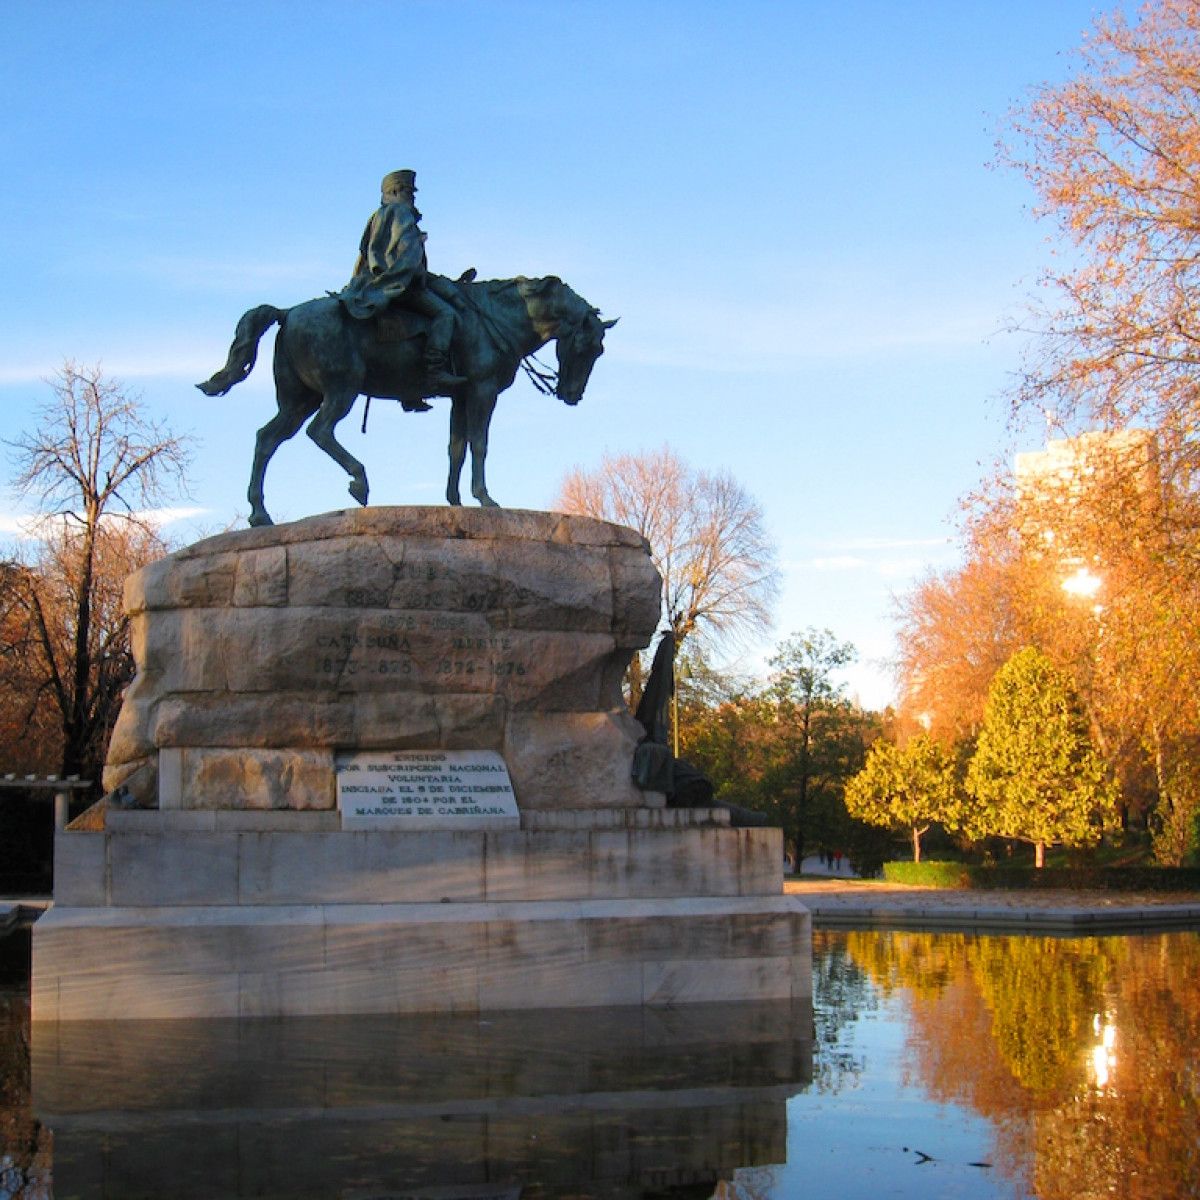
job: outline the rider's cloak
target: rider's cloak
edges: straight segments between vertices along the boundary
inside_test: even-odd
[[[425,235],[418,226],[419,214],[411,204],[402,201],[382,205],[371,217],[363,233],[353,277],[339,296],[350,316],[365,320],[385,308],[393,300],[403,295],[413,284],[423,282],[426,270]]]

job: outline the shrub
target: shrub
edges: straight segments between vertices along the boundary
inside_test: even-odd
[[[972,886],[969,865],[961,862],[929,860],[920,862],[904,861],[891,861],[883,864],[883,877],[888,882],[911,885],[919,885],[946,888],[966,888]]]
[[[1036,868],[1027,866],[986,866],[955,862],[935,861],[916,863],[908,861],[893,861],[883,864],[883,876],[887,882],[945,888],[968,888],[1018,890],[1028,888],[1074,890],[1144,891],[1149,892],[1200,892],[1200,868],[1176,868],[1145,866],[1072,866]]]

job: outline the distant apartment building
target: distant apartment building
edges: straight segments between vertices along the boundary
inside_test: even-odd
[[[1090,431],[1073,437],[1047,441],[1046,449],[1016,454],[1015,475],[1019,493],[1025,496],[1038,497],[1054,491],[1078,491],[1084,481],[1106,471],[1135,472],[1144,476],[1142,483],[1148,488],[1155,480],[1155,437],[1150,431],[1139,429],[1124,429],[1111,431]]]
[[[1045,554],[1059,553],[1063,572],[1062,587],[1067,593],[1095,600],[1103,585],[1103,562],[1088,561],[1064,546],[1057,526],[1086,487],[1120,488],[1127,494],[1151,496],[1158,484],[1156,444],[1152,432],[1138,428],[1108,431],[1091,431],[1072,437],[1048,441],[1044,450],[1016,454],[1015,467],[1019,519],[1024,533],[1041,546]]]

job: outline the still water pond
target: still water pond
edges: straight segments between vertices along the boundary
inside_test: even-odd
[[[28,1028],[25,936],[0,945],[0,1200],[12,1197],[336,1197],[342,1200],[513,1200],[543,1196],[763,1200],[802,1197],[1122,1198],[1161,1200],[1200,1194],[1200,932],[1082,939],[851,930],[814,936],[815,1010],[775,1005],[432,1018],[235,1022],[82,1023]]]

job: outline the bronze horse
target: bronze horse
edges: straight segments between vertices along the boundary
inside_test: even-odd
[[[261,336],[276,322],[280,325],[273,356],[278,413],[258,431],[248,496],[251,526],[272,524],[262,496],[265,470],[274,452],[310,419],[306,433],[350,475],[349,493],[365,506],[369,491],[365,468],[335,438],[335,427],[350,411],[359,395],[397,399],[412,409],[423,399],[422,317],[392,311],[368,322],[350,319],[335,296],[327,296],[284,310],[263,304],[242,316],[224,368],[198,387],[209,396],[223,395],[252,372]],[[569,405],[578,404],[603,345],[604,332],[616,322],[600,320],[599,312],[554,275],[542,278],[442,284],[456,290],[461,302],[454,344],[455,370],[467,380],[452,391],[447,499],[451,505],[461,504],[459,482],[468,444],[472,459],[471,493],[483,506],[497,506],[486,488],[485,467],[490,422],[499,393],[510,387],[524,359],[553,339],[556,343],[558,366],[552,392]]]

